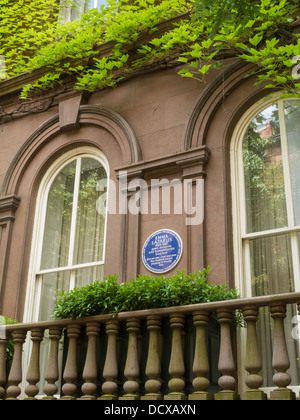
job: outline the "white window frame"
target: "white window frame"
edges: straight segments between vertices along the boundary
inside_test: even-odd
[[[28,277],[23,319],[23,323],[37,322],[40,308],[42,284],[42,275],[54,272],[71,271],[70,286],[69,291],[75,286],[75,270],[83,268],[102,266],[104,267],[105,263],[106,240],[107,228],[107,211],[106,214],[104,232],[103,260],[97,262],[77,265],[70,265],[71,261],[71,250],[69,253],[69,262],[68,267],[59,268],[47,270],[39,270],[41,262],[43,238],[46,216],[48,200],[48,195],[53,182],[60,171],[64,167],[69,163],[77,159],[77,166],[79,158],[89,157],[99,161],[105,169],[108,180],[110,176],[110,171],[108,162],[104,154],[100,151],[91,147],[80,147],[76,149],[68,152],[57,159],[47,171],[43,178],[38,191],[35,214]],[[24,346],[22,364],[24,374],[21,387],[22,391],[21,397],[25,397],[26,379],[26,373],[29,365],[32,346],[30,338],[30,333],[28,333]],[[77,196],[73,198],[73,210],[72,214],[73,232],[76,219],[74,212],[77,213],[77,206],[75,204],[78,200],[80,172],[76,171],[76,175],[74,191]],[[70,240],[73,244],[70,248],[74,249],[74,239],[74,233]],[[62,351],[59,351],[60,366],[62,362]],[[60,384],[62,371],[60,372],[58,384]],[[40,399],[45,395],[39,394],[36,398]],[[109,192],[107,189],[107,197]],[[59,398],[59,394],[55,397]]]
[[[87,3],[91,2],[88,0],[71,0],[75,3],[73,5],[69,5],[67,0],[60,0],[60,4],[64,7],[62,7],[62,12],[61,16],[59,20],[63,23],[70,22],[72,19],[72,8],[77,6],[80,10],[79,14],[81,15],[82,14],[86,12],[86,10],[90,10],[93,8],[87,9]],[[99,10],[100,4],[100,0],[93,0],[95,9]]]
[[[71,271],[70,284],[70,291],[75,287],[75,274],[77,270],[92,267],[104,266],[105,262],[106,241],[107,227],[107,213],[105,220],[103,258],[101,261],[83,264],[73,265],[72,262],[75,238],[75,232],[77,209],[80,175],[80,171],[76,170],[75,189],[74,187],[75,194],[73,202],[72,224],[68,266],[45,270],[40,270],[41,259],[42,255],[42,248],[46,216],[49,190],[55,178],[62,168],[71,162],[77,159],[77,166],[80,158],[89,157],[99,161],[104,168],[107,174],[107,180],[110,177],[109,164],[104,154],[90,147],[80,147],[61,156],[48,170],[42,180],[37,197],[30,259],[23,322],[38,322],[39,306],[42,284],[42,276],[51,273],[57,273],[67,271]]]
[[[297,233],[300,232],[300,226],[295,226],[291,176],[289,165],[289,161],[287,135],[285,127],[284,112],[284,102],[292,99],[280,100],[281,93],[278,93],[258,102],[249,109],[243,116],[238,123],[233,133],[230,149],[231,181],[232,191],[232,205],[233,239],[234,267],[235,285],[242,297],[252,297],[251,276],[250,245],[250,240],[268,237],[278,235],[291,234],[291,246],[295,292],[300,292],[300,266],[299,247]],[[288,224],[286,227],[262,232],[247,233],[245,183],[243,153],[243,140],[246,132],[252,120],[264,110],[273,104],[278,104],[280,129],[286,197]],[[246,330],[238,331],[240,345],[238,350],[239,366],[245,366]],[[294,392],[299,392],[300,386],[291,386]],[[246,376],[246,371],[244,370],[238,374],[244,379]],[[275,388],[264,388],[263,390],[268,394]],[[245,387],[245,379],[240,383]],[[242,394],[247,389],[241,389]]]
[[[230,151],[232,188],[232,209],[233,225],[235,274],[236,284],[242,296],[247,297],[252,297],[251,284],[250,255],[250,240],[269,237],[276,235],[291,234],[292,240],[292,258],[294,270],[294,275],[295,291],[300,292],[300,274],[299,249],[297,237],[297,233],[300,232],[300,226],[295,226],[294,221],[294,211],[291,179],[289,165],[287,134],[285,129],[284,112],[283,103],[290,99],[279,100],[280,95],[276,95],[266,101],[265,99],[259,102],[249,109],[239,122],[233,134]],[[261,232],[247,234],[246,225],[245,190],[244,167],[242,151],[244,136],[249,125],[256,116],[265,109],[275,103],[279,104],[279,118],[281,134],[282,150],[286,196],[288,223],[287,227]]]

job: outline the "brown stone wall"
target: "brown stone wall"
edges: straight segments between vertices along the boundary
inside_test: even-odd
[[[246,69],[234,63],[224,74],[212,73],[204,83],[178,77],[176,69],[158,72],[129,81],[114,89],[94,94],[88,99],[63,97],[46,112],[26,115],[4,123],[0,129],[0,261],[1,313],[22,320],[26,290],[36,197],[41,179],[56,158],[71,148],[84,145],[96,147],[103,151],[110,164],[111,178],[117,183],[117,176],[120,169],[127,169],[131,179],[137,176],[151,182],[151,178],[166,179],[182,178],[199,179],[205,177],[205,223],[200,226],[186,226],[185,215],[110,215],[108,221],[105,275],[117,273],[124,282],[139,274],[149,274],[141,260],[142,246],[149,235],[159,229],[173,229],[181,236],[184,249],[182,258],[178,265],[170,274],[180,270],[194,271],[210,264],[212,270],[211,279],[214,283],[233,284],[232,271],[233,257],[231,249],[232,238],[231,221],[229,147],[232,130],[243,112],[262,96],[261,88],[253,88],[253,81],[244,79]],[[14,109],[13,99],[5,98],[0,103],[6,109]],[[17,200],[6,209],[1,205],[9,195]],[[9,225],[5,222],[9,215]]]

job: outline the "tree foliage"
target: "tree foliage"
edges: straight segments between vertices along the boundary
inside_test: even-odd
[[[300,36],[298,32],[299,0],[220,0],[211,2],[210,0],[107,0],[107,6],[102,6],[101,11],[93,9],[74,22],[61,24],[57,18],[58,10],[53,8],[56,0],[0,0],[0,16],[1,24],[0,55],[5,56],[8,78],[44,66],[49,70],[35,83],[24,88],[22,97],[27,97],[28,93],[43,88],[52,88],[71,79],[76,89],[92,91],[114,86],[132,74],[146,66],[154,66],[174,58],[183,66],[178,73],[184,77],[195,77],[201,80],[211,69],[226,65],[226,58],[238,58],[256,66],[252,73],[255,73],[258,83],[264,82],[267,88],[281,88],[288,94],[297,95],[300,85],[292,74],[292,70],[298,62],[295,57],[300,56]],[[182,16],[161,34],[157,25],[178,15]]]
[[[0,0],[0,55],[5,58],[7,75],[9,77],[19,74],[27,70],[27,66],[30,59],[33,55],[37,53],[41,48],[54,40],[54,30],[58,17],[59,10],[56,0]]]
[[[292,94],[296,96],[300,87],[300,83],[295,83],[295,78],[291,72],[300,59],[300,45],[299,24],[299,0],[255,0],[251,1],[239,0],[221,0],[211,3],[207,0],[195,0],[196,6],[196,21],[204,12],[205,20],[211,19],[214,23],[209,36],[215,51],[215,58],[222,57],[237,57],[242,59],[247,63],[253,63],[257,68],[253,73],[257,75],[258,83],[269,82],[265,87],[270,88],[283,88],[288,95]],[[200,51],[199,59],[205,58]]]

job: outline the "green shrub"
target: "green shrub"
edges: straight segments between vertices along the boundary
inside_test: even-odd
[[[10,338],[9,342],[6,349],[6,360],[8,368],[10,368],[12,362],[14,351],[14,346],[13,337],[13,333]],[[0,316],[0,325],[18,324],[18,322],[12,319],[5,316]]]
[[[96,315],[149,309],[153,309],[219,301],[239,298],[238,292],[234,289],[227,289],[226,286],[218,285],[213,285],[208,282],[209,268],[188,275],[184,272],[178,272],[174,277],[161,277],[140,276],[129,283],[118,283],[118,275],[110,276],[103,282],[95,282],[87,286],[75,289],[68,293],[64,292],[59,292],[59,299],[54,310],[54,317],[57,319],[72,319]]]

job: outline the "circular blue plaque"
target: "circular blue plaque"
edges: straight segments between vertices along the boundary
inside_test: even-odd
[[[165,273],[169,271],[175,267],[178,263],[182,255],[183,248],[181,239],[179,235],[175,232],[167,229],[163,229],[156,232],[149,236],[145,243],[143,247],[143,252],[142,256],[144,265],[150,272],[157,273]]]

